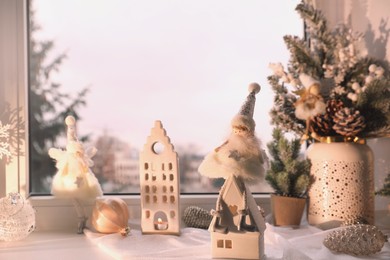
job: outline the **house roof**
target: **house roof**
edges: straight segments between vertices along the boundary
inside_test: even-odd
[[[222,194],[221,195],[222,199],[228,206],[232,205],[236,205],[240,209],[245,208],[245,200],[247,205],[248,213],[253,219],[258,230],[262,233],[266,229],[265,221],[255,200],[253,197],[251,192],[243,180],[233,175],[226,179],[224,186],[226,186],[221,190]]]

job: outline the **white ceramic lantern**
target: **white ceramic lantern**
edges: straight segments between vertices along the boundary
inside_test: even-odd
[[[365,144],[349,142],[334,142],[330,143],[317,143],[311,144],[307,151],[307,156],[312,162],[311,173],[314,178],[314,182],[309,191],[309,199],[308,222],[313,225],[323,224],[329,222],[341,222],[348,219],[359,218],[364,218],[369,224],[374,224],[374,178],[373,153],[369,146]]]

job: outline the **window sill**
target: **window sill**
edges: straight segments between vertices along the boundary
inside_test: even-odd
[[[36,231],[76,231],[78,220],[76,211],[70,199],[58,199],[52,196],[35,196],[28,198],[36,211]],[[198,206],[207,210],[214,209],[218,194],[211,194],[209,195],[181,195],[180,198],[181,212],[189,206]],[[141,215],[140,200],[140,196],[136,195],[122,196],[118,195],[114,197],[121,197],[127,204],[129,209],[130,219],[140,219]],[[262,207],[267,215],[270,211],[270,194],[255,194],[254,197],[258,205]],[[92,200],[85,203],[86,212],[88,216],[90,215],[94,204],[94,200]],[[103,198],[113,197],[114,195],[103,196]]]
[[[95,259],[99,260],[114,259],[155,259],[159,258],[170,259],[211,259],[211,244],[209,232],[206,230],[183,228],[181,236],[147,235],[140,234],[139,219],[133,220],[129,223],[132,229],[131,235],[125,238],[117,234],[106,235],[85,231],[87,235],[80,235],[67,231],[35,231],[23,240],[12,242],[0,242],[0,251],[1,259],[54,259],[59,257],[63,259]],[[303,217],[301,227],[297,229],[286,227],[275,227],[268,224],[265,233],[265,252],[268,259],[280,259],[284,256],[295,256],[295,259],[333,259],[337,260],[356,259],[360,258],[342,254],[334,254],[323,246],[322,241],[332,230],[324,231],[308,225]],[[370,256],[370,259],[390,259],[390,244],[386,242],[380,253]],[[384,222],[379,227],[385,235],[390,235],[390,229],[388,216],[389,212],[381,212],[381,218]]]

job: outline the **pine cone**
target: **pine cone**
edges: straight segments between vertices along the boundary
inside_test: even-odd
[[[315,116],[311,122],[310,131],[315,133],[321,136],[331,136],[336,135],[336,133],[333,128],[334,122],[333,123],[333,118],[336,112],[337,112],[344,107],[344,105],[342,101],[335,99],[331,99],[327,101],[326,108],[326,113],[322,115],[322,114]]]
[[[327,114],[321,114],[317,115],[312,119],[309,130],[321,136],[331,136],[336,134],[336,133],[333,129],[333,120],[331,116],[330,118],[330,115],[326,113]]]
[[[387,243],[387,238],[376,226],[361,224],[356,224],[358,225],[349,226],[345,228],[338,230],[333,231],[327,235],[323,242],[326,247],[332,251],[339,253],[343,253],[351,255],[360,256],[366,256],[374,254],[380,252],[386,241]]]
[[[361,132],[365,127],[365,120],[358,110],[356,110],[353,108],[348,108],[346,107],[341,109],[333,116],[334,124],[333,129],[339,134],[343,136],[351,137],[352,136],[357,136],[357,134]]]
[[[191,227],[204,229],[208,229],[212,219],[212,215],[206,210],[196,206],[189,206],[184,210],[183,215],[183,220],[187,227]]]
[[[336,113],[343,108],[344,108],[344,105],[342,101],[340,100],[335,99],[332,99],[328,100],[326,108],[326,114],[333,118]]]

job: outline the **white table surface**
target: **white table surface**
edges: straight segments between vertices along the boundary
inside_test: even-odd
[[[3,260],[55,260],[72,259],[76,260],[83,259],[94,259],[99,260],[114,259],[100,250],[97,245],[92,242],[84,235],[79,235],[75,233],[64,232],[60,232],[34,232],[24,239],[19,241],[8,242],[0,241],[0,259]]]
[[[139,221],[129,223],[132,229],[130,237],[123,237],[118,234],[102,235],[89,230],[85,230],[85,235],[67,232],[34,232],[22,241],[6,242],[0,241],[0,259],[22,260],[27,259],[51,260],[74,259],[95,259],[99,260],[114,259],[211,259],[210,248],[210,236],[207,230],[191,228],[183,228],[180,236],[164,235],[142,235],[139,228]],[[332,230],[324,231],[304,223],[299,229],[277,227],[267,224],[265,239],[266,260],[285,259],[297,259],[301,260],[312,259],[331,259],[341,260],[364,259],[390,259],[390,242],[386,243],[381,252],[373,256],[357,258],[352,256],[341,254],[334,254],[322,245],[323,238]],[[382,226],[381,230],[390,237],[390,226]],[[390,217],[385,219],[387,225],[390,221]]]

